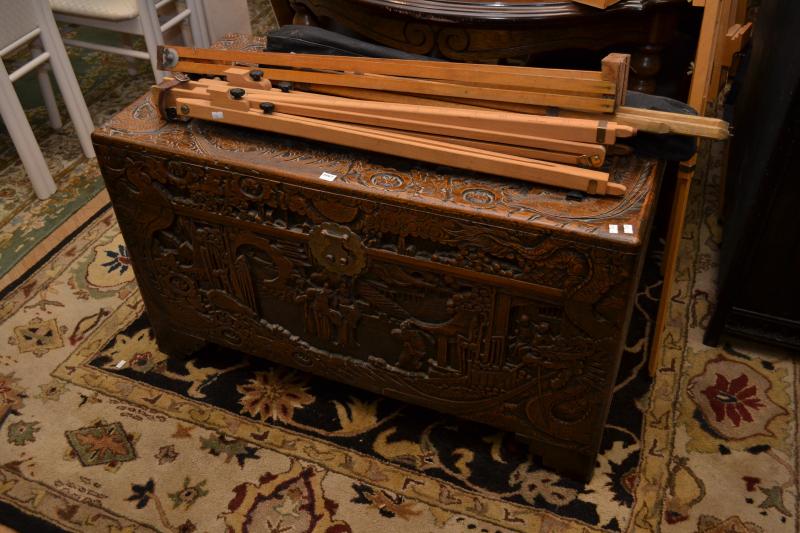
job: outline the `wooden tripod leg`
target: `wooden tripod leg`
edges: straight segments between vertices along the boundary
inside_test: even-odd
[[[466,139],[414,132],[415,136],[471,148],[490,151],[527,158],[585,167],[586,168],[600,168],[604,161],[605,157],[541,150],[519,146]]]
[[[622,196],[626,190],[623,185],[608,181],[609,175],[603,172],[542,161],[532,160],[472,149],[466,153],[462,147],[418,139],[410,135],[392,134],[361,126],[347,125],[310,118],[274,113],[265,115],[254,111],[246,111],[216,106],[203,99],[176,98],[168,93],[167,97],[174,106],[187,109],[186,116],[268,131],[404,157],[470,170],[515,178],[521,180],[585,191],[590,194]]]
[[[689,196],[697,159],[697,155],[680,165],[670,220],[662,268],[664,278],[652,341],[648,368],[651,376],[655,375],[661,365],[662,349],[665,328],[668,320],[671,301],[671,295],[675,278],[679,252],[683,233]]]

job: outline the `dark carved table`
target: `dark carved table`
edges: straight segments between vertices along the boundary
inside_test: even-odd
[[[147,312],[161,350],[176,356],[186,356],[209,341],[349,384],[512,431],[529,441],[546,465],[585,479],[593,469],[613,390],[654,212],[661,167],[656,161],[630,157],[611,157],[612,178],[628,187],[624,197],[589,197],[577,202],[564,190],[438,167],[202,121],[163,123],[148,94],[110,120],[93,134],[98,159],[130,256]],[[264,42],[232,37],[221,46],[258,49]],[[336,176],[333,182],[320,178],[323,172]]]
[[[535,54],[570,49],[600,51],[623,46],[633,50],[631,89],[654,93],[656,76],[661,66],[661,55],[673,35],[679,14],[690,6],[686,0],[623,0],[605,11],[563,0],[271,0],[282,25],[290,23],[316,25],[339,31],[346,31],[380,44],[418,54],[444,57],[454,61],[480,62],[519,58],[526,59]]]

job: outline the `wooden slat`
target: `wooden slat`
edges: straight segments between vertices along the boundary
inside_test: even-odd
[[[714,118],[627,107],[620,107],[613,118],[617,123],[632,126],[642,131],[665,134],[676,134],[701,137],[716,140],[725,140],[730,136],[728,122]]]
[[[720,21],[719,18],[722,0],[706,0],[698,43],[688,102],[700,115],[705,115],[708,91],[712,70]]]
[[[630,55],[626,54],[612,53],[602,60],[602,74],[605,80],[615,85],[616,89],[615,100],[616,108],[625,104],[630,66]]]
[[[418,76],[411,76],[417,78],[446,82],[456,82],[460,84],[479,87],[491,87],[505,89],[521,89],[530,91],[570,95],[601,96],[616,96],[616,84],[609,82],[591,82],[596,85],[587,88],[583,80],[569,80],[558,78],[554,78],[558,83],[547,82],[535,83],[504,83],[496,77],[485,75],[477,76],[473,73],[470,79],[456,80],[435,76],[422,78]],[[375,76],[380,74],[366,73]],[[397,76],[401,77],[410,77],[408,76]],[[538,78],[542,80],[547,78]]]
[[[446,99],[440,100],[392,92],[321,85],[311,84],[297,84],[294,89],[321,94],[332,95],[352,99],[359,99],[380,102],[388,102],[445,107],[463,109],[483,109],[484,107],[460,103]]]

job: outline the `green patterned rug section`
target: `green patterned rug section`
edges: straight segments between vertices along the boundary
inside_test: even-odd
[[[52,174],[58,185],[58,191],[46,201],[40,201],[35,197],[14,146],[4,127],[0,123],[0,278],[5,274],[50,233],[104,188],[101,177],[94,160],[88,160],[82,153],[61,97],[56,90],[64,126],[59,132],[50,128],[36,77],[30,73],[17,82],[16,89]],[[121,56],[67,46],[69,57],[95,125],[99,125],[146,91],[153,82],[152,72],[148,62],[141,60],[130,61]],[[251,0],[249,4],[253,33],[260,34],[277,25],[269,0]],[[114,45],[124,45],[119,34],[87,28],[82,28],[64,35],[72,38]],[[31,56],[22,51],[6,59],[6,65],[10,72]],[[142,39],[134,38],[131,44],[138,49],[144,49]]]
[[[36,76],[31,73],[16,84],[17,93],[26,110],[26,114],[53,176],[58,185],[58,191],[46,201],[38,200],[33,193],[26,173],[8,134],[4,128],[0,132],[0,277],[7,272],[50,233],[103,189],[103,183],[95,161],[87,159],[82,152],[60,95],[56,90],[64,125],[61,130],[54,130],[49,126]],[[69,47],[67,50],[94,123],[98,126],[152,84],[152,73],[146,61],[128,62],[124,57]],[[81,30],[81,34],[71,36],[89,40],[103,40],[117,45],[118,37],[91,30]],[[21,52],[7,60],[7,67],[12,70],[29,56]]]

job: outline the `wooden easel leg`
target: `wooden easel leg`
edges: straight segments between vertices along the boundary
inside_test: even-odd
[[[650,351],[649,368],[650,375],[654,376],[660,364],[664,329],[667,321],[679,250],[683,233],[684,225],[692,179],[694,175],[697,158],[696,153],[692,158],[680,165],[669,226],[662,267],[664,278],[654,332]]]
[[[664,328],[667,320],[679,249],[684,227],[685,216],[691,184],[697,159],[696,154],[688,161],[681,164],[671,214],[663,265],[664,280],[648,366],[651,376],[655,375],[661,363],[661,357]],[[704,6],[703,20],[700,33],[688,103],[702,115],[706,113],[706,101],[718,31],[721,0],[692,0],[695,6]]]

